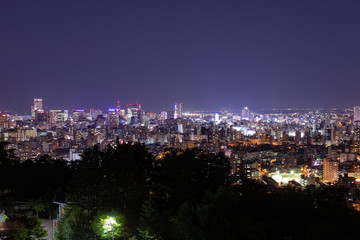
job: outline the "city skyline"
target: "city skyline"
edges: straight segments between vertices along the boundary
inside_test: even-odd
[[[55,107],[51,107],[46,104],[46,98],[45,101],[45,105],[43,102],[44,98],[37,98],[33,98],[33,102],[28,108],[28,110],[23,111],[18,111],[11,109],[0,109],[0,113],[23,114],[28,115],[35,116],[35,111],[40,109],[40,112],[45,112],[49,113],[50,111],[65,110],[69,111],[74,112],[78,110],[82,110],[86,112],[90,112],[94,110],[100,110],[104,112],[110,112],[117,111],[117,112],[121,109],[126,109],[133,104],[142,105],[136,100],[135,103],[131,103],[121,104],[121,101],[118,100],[104,108],[94,107],[95,106],[86,107],[78,106],[72,107],[67,109],[60,106]],[[219,113],[223,111],[242,114],[244,110],[249,111],[256,113],[266,112],[273,111],[276,113],[276,111],[289,111],[312,110],[345,110],[356,111],[355,115],[360,115],[356,110],[360,108],[360,106],[355,106],[347,108],[279,108],[257,109],[250,109],[246,106],[240,106],[235,110],[223,108],[219,109],[205,110],[200,109],[196,110],[186,108],[184,112],[206,112]],[[173,105],[169,104],[169,107],[160,111],[148,111],[147,109],[143,109],[143,111],[147,112],[162,113],[163,111],[170,112],[174,112],[178,119],[179,113],[176,113],[178,108],[178,104],[182,105],[181,106],[181,112],[183,112],[183,104],[184,103],[176,102]],[[35,105],[40,104],[39,107]]]
[[[12,110],[20,112],[28,111],[24,104],[36,96],[46,99],[50,108],[96,107],[104,109],[117,98],[126,103],[140,101],[148,111],[160,112],[181,99],[190,110],[214,110],[224,108],[235,111],[246,105],[251,109],[292,108],[351,108],[360,102],[357,90],[360,86],[359,58],[358,58],[360,34],[356,29],[360,21],[358,13],[360,6],[359,2],[317,1],[290,2],[286,1],[264,2],[248,2],[230,1],[226,3],[214,1],[184,1],[178,2],[152,1],[109,1],[103,5],[95,1],[77,2],[10,2],[1,1],[0,6],[1,51],[0,58],[0,77],[3,91],[0,97],[0,109]]]

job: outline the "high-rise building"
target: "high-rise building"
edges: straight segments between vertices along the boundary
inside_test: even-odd
[[[40,111],[43,110],[42,103],[42,99],[36,98],[34,100],[34,108],[36,111]]]
[[[356,106],[355,108],[354,106],[354,123],[358,125],[359,125],[360,121],[360,106]]]
[[[323,181],[326,182],[334,182],[338,180],[338,173],[339,161],[331,159],[332,158],[325,158],[323,162]]]
[[[62,124],[66,121],[68,120],[68,115],[69,117],[68,110],[50,110],[50,117],[49,115],[50,121],[50,126],[52,127],[59,123]]]
[[[183,103],[175,103],[174,112],[174,119],[181,118],[182,118],[183,112]]]
[[[118,113],[119,111],[120,113],[121,108],[120,101],[117,101],[116,109]]]
[[[177,103],[175,103],[174,110],[174,119],[177,119],[179,115],[178,112],[178,107]]]
[[[84,109],[74,109],[73,112],[73,120],[76,122],[86,120],[86,114]]]
[[[109,129],[115,129],[119,127],[119,122],[120,124],[119,117],[119,113],[117,107],[116,109],[110,108],[108,110],[108,119]]]
[[[216,113],[214,119],[216,123],[219,123],[220,121],[219,115],[220,114]]]
[[[162,111],[161,114],[161,120],[163,121],[167,119],[167,112],[166,111]]]
[[[141,106],[140,104],[136,102],[135,104],[127,104],[127,123],[130,124],[135,124],[140,120],[141,116]]]
[[[31,106],[31,116],[34,120],[36,117],[36,113],[43,113],[42,99],[38,98],[35,98],[34,100],[34,104],[35,105]]]
[[[8,128],[9,126],[8,122],[9,120],[8,114],[2,114],[0,111],[0,134],[3,128]]]
[[[178,103],[178,106],[179,118],[182,118],[183,116],[183,103]]]
[[[249,120],[250,118],[250,109],[249,111],[248,107],[244,107],[242,110],[241,115],[242,113],[242,119],[244,119]]]
[[[90,117],[91,115],[92,119],[97,120],[98,116],[103,114],[103,112],[99,109],[90,109]]]

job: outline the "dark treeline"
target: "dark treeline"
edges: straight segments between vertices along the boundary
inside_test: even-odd
[[[1,143],[0,152],[0,209],[5,210],[9,217],[33,224],[21,224],[22,228],[12,232],[11,240],[22,234],[19,239],[41,239],[42,233],[34,219],[36,212],[42,218],[56,218],[56,205],[52,203],[54,196],[57,192],[64,192],[67,197],[65,212],[55,236],[57,240],[70,239],[77,240],[111,238],[111,235],[102,236],[96,221],[103,215],[119,216],[122,222],[121,229],[114,239],[192,239],[196,240],[217,239],[347,239],[354,234],[360,221],[359,213],[348,207],[346,200],[346,189],[338,187],[320,187],[310,186],[305,189],[285,188],[269,189],[266,185],[241,178],[241,184],[234,184],[235,180],[230,174],[230,161],[222,153],[214,154],[205,154],[196,148],[184,151],[170,150],[165,154],[157,158],[150,154],[142,144],[119,144],[114,147],[109,147],[104,150],[94,147],[84,152],[82,160],[69,163],[61,160],[54,160],[47,156],[43,156],[33,161],[18,161]],[[24,201],[32,203],[33,216],[19,213],[15,208],[15,201]]]

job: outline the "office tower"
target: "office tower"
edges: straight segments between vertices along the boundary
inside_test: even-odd
[[[220,120],[219,115],[217,112],[215,115],[215,119],[214,119],[217,124]]]
[[[68,119],[68,110],[50,110],[49,119],[50,117],[50,126],[52,127],[56,125],[57,124],[64,124]]]
[[[162,111],[161,114],[161,120],[163,121],[167,119],[167,112],[166,111]]]
[[[2,130],[2,129],[10,127],[9,126],[9,119],[7,114],[2,114],[0,111],[0,134]]]
[[[323,181],[326,182],[334,182],[338,180],[338,173],[339,161],[331,159],[332,158],[325,158],[323,162]]]
[[[242,113],[242,119],[244,119],[249,120],[250,118],[250,109],[249,111],[248,107],[244,107],[242,110],[241,115]]]
[[[92,119],[97,120],[98,116],[103,114],[103,112],[99,109],[90,109],[90,115]]]
[[[135,124],[140,120],[141,116],[141,105],[136,102],[135,104],[127,104],[127,116],[126,114],[127,119],[127,123],[130,124]]]
[[[86,120],[86,116],[85,111],[84,109],[74,109],[73,112],[73,120],[76,122],[84,120]]]
[[[119,117],[119,111],[118,113],[117,109],[109,108],[108,113],[108,119],[109,129],[115,129],[119,127],[119,122],[120,124]]]
[[[182,118],[183,110],[183,103],[175,103],[174,110],[174,119],[181,118]]]
[[[182,118],[183,116],[183,103],[178,103],[178,110],[179,118]]]
[[[354,106],[354,123],[357,125],[359,125],[360,121],[360,106],[356,106],[355,108]]]
[[[179,116],[178,109],[178,105],[179,104],[175,103],[174,110],[174,119],[177,119]]]
[[[42,103],[42,99],[38,98],[35,98],[34,100],[34,104],[35,105],[31,106],[31,115],[32,119],[35,119],[36,118],[36,114],[38,113],[42,113],[44,112],[43,110]]]
[[[35,111],[43,111],[42,103],[42,99],[36,99],[38,98],[34,99],[34,107]]]

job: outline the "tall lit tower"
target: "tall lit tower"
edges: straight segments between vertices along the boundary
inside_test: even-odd
[[[117,101],[117,105],[116,108],[117,112],[120,112],[121,108],[120,101]]]
[[[178,108],[178,103],[175,103],[174,110],[174,119],[177,119],[179,117]]]
[[[181,118],[182,118],[183,108],[183,103],[175,103],[174,112],[174,119]]]
[[[35,105],[31,106],[31,115],[33,119],[35,119],[36,113],[41,113],[45,112],[43,110],[42,103],[42,99],[38,98],[35,98],[34,100],[34,104]]]
[[[354,122],[357,126],[360,121],[360,106],[356,106],[355,108],[354,106]]]
[[[249,120],[250,118],[250,109],[249,111],[248,107],[244,107],[242,110],[242,119],[246,119]]]
[[[323,181],[326,182],[334,182],[338,180],[338,173],[339,161],[331,159],[332,158],[325,158],[323,162]]]
[[[354,152],[359,154],[360,152],[360,106],[356,106],[355,108],[354,106],[354,140],[353,144],[354,148]]]
[[[43,110],[42,105],[42,99],[36,98],[34,100],[34,107],[35,111],[41,111]]]
[[[134,124],[141,120],[141,105],[137,102],[134,104],[127,104],[127,116],[126,114],[128,124]]]
[[[161,114],[161,120],[163,121],[167,119],[167,112],[166,111],[162,111]]]
[[[183,103],[179,103],[178,105],[178,109],[179,117],[182,118],[183,112]]]

